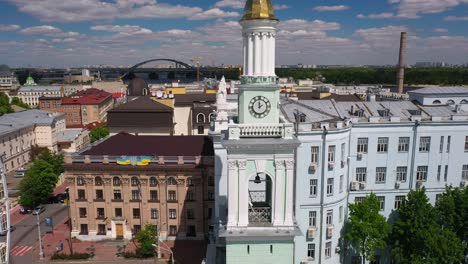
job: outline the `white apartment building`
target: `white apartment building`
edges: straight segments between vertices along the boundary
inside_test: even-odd
[[[34,108],[39,105],[39,98],[43,96],[46,97],[64,97],[64,90],[62,86],[23,86],[19,88],[17,96],[19,98],[25,103]]]
[[[16,75],[13,72],[9,71],[0,71],[0,89],[3,90],[7,90],[14,89],[17,87],[18,83]]]
[[[424,186],[431,202],[435,203],[437,195],[443,193],[447,184],[455,187],[468,185],[468,105],[426,105],[413,103],[409,101],[375,102],[337,102],[326,100],[313,100],[301,101],[289,100],[283,102],[281,107],[287,120],[297,123],[297,137],[302,142],[296,153],[296,180],[295,215],[302,234],[295,238],[295,263],[351,263],[360,257],[348,249],[342,239],[343,226],[347,216],[347,204],[356,202],[373,192],[377,195],[381,202],[381,214],[388,218],[400,205],[410,190]],[[438,91],[438,100],[444,101],[454,95]],[[429,99],[423,96],[417,101],[425,102]],[[385,257],[385,253],[382,253],[382,264]]]
[[[8,173],[23,167],[23,166],[31,161],[31,147],[35,145],[48,148],[52,151],[57,151],[57,134],[65,129],[65,115],[62,113],[55,113],[39,110],[29,110],[5,115],[0,117],[0,154],[4,154],[4,163],[5,173]]]

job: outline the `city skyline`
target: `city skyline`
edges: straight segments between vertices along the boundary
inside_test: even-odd
[[[205,64],[241,64],[241,36],[238,21],[243,11],[244,0],[201,0],[196,2],[179,0],[76,0],[72,1],[42,0],[33,2],[25,0],[8,0],[0,3],[0,51],[2,55],[0,63],[16,67],[26,66],[67,67],[98,64],[131,65],[148,58],[160,58],[167,57],[189,62],[192,57],[202,56]],[[354,2],[349,0],[329,1],[273,0],[276,16],[281,20],[278,29],[277,64],[294,64],[389,65],[397,63],[398,57],[399,35],[401,31],[408,31],[408,65],[420,61],[442,61],[452,64],[467,64],[468,40],[466,31],[468,0],[441,1],[437,0],[387,0]]]

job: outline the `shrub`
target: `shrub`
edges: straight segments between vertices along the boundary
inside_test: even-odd
[[[69,254],[59,253],[61,254],[55,253],[57,254],[52,255],[51,259],[54,260],[83,260],[88,259],[92,257],[90,254],[86,253],[79,253]]]

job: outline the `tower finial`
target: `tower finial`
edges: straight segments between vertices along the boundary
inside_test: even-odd
[[[241,21],[248,20],[266,19],[269,20],[278,20],[274,15],[274,9],[271,0],[247,0],[244,10],[244,15]]]

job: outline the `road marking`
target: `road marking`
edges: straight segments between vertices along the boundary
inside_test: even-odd
[[[34,247],[31,246],[16,246],[11,249],[10,254],[12,256],[22,256],[26,254],[28,252]]]

